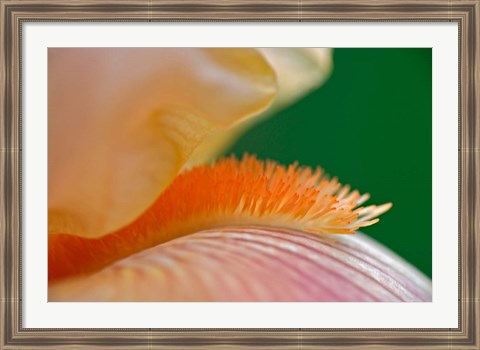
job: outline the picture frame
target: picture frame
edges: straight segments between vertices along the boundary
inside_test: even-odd
[[[1,168],[0,183],[2,187],[0,233],[2,263],[0,271],[0,349],[61,348],[106,348],[153,349],[192,348],[203,349],[220,348],[319,349],[371,347],[389,349],[405,348],[466,349],[479,347],[479,285],[478,232],[480,225],[478,211],[478,180],[480,140],[478,132],[480,96],[478,68],[480,64],[479,31],[480,0],[422,0],[418,1],[398,0],[382,1],[348,0],[340,2],[314,0],[290,1],[285,0],[256,2],[241,0],[233,2],[213,1],[123,1],[112,2],[80,0],[75,2],[47,0],[27,2],[19,0],[1,0],[1,64],[3,76],[1,88]],[[230,329],[226,328],[206,329],[37,329],[25,328],[22,323],[22,147],[22,26],[26,23],[44,21],[150,22],[154,21],[177,22],[228,22],[232,21],[251,22],[452,22],[459,24],[459,135],[458,139],[459,209],[458,245],[459,263],[458,302],[459,328],[417,329],[338,329],[307,329],[303,328],[277,329]]]

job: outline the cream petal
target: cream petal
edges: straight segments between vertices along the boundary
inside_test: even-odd
[[[271,115],[276,111],[294,102],[322,84],[327,80],[331,73],[333,64],[332,59],[332,49],[326,48],[260,48],[259,50],[265,57],[276,73],[278,84],[278,93],[272,106],[265,112],[247,120],[244,120],[233,127],[223,132],[215,133],[199,146],[188,163],[189,166],[200,164],[212,159],[230,146],[243,134],[255,124]]]
[[[195,148],[209,135],[260,112],[269,106],[276,93],[276,80],[274,72],[262,56],[254,49],[196,49],[116,48],[72,49],[49,49],[48,61],[49,129],[49,231],[70,233],[87,237],[97,237],[127,224],[144,211],[173,179],[188,159]]]
[[[345,301],[385,301],[396,302],[431,301],[431,281],[409,264],[393,253],[369,238],[359,233],[352,235],[325,235],[315,236],[299,231],[261,227],[228,227],[222,229],[203,231],[159,245],[119,261],[92,275],[50,284],[48,301],[292,301],[322,301],[326,302]]]
[[[261,48],[261,52],[272,66],[277,74],[279,92],[276,97],[274,107],[281,107],[291,103],[300,98],[310,91],[324,83],[331,73],[333,64],[332,59],[332,49],[326,48]]]

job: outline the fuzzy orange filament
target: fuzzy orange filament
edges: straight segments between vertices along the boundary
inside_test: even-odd
[[[259,161],[255,157],[245,155],[241,161],[232,157],[223,159],[212,165],[202,165],[186,171],[176,177],[172,184],[163,192],[153,205],[136,220],[120,230],[96,239],[90,239],[67,234],[54,233],[49,235],[49,282],[66,277],[96,271],[115,261],[145,249],[182,236],[202,230],[229,225],[267,225],[271,227],[285,227],[319,234],[324,233],[353,233],[360,227],[371,225],[378,221],[377,216],[391,208],[390,203],[379,206],[358,207],[369,198],[368,194],[360,195],[358,191],[350,191],[349,185],[343,186],[334,178],[329,180],[318,167],[315,171],[308,167],[299,167],[295,164],[286,167],[271,161]]]

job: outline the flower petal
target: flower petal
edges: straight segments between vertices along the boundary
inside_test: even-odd
[[[137,48],[68,49],[49,49],[49,232],[65,232],[87,237],[97,237],[127,224],[144,211],[173,179],[190,157],[194,149],[211,133],[228,127],[265,109],[272,101],[276,92],[275,74],[263,57],[254,49],[177,49]]]
[[[323,84],[330,75],[333,66],[332,59],[332,49],[326,48],[260,48],[259,50],[265,57],[276,73],[278,85],[278,92],[272,106],[263,113],[238,123],[233,127],[225,131],[214,133],[196,149],[188,163],[188,166],[193,166],[209,161],[217,156],[228,148],[243,134],[255,124],[273,114],[276,110],[280,109],[302,97],[312,90]]]
[[[277,75],[279,91],[275,99],[274,107],[282,107],[293,102],[303,96],[310,91],[324,83],[331,73],[333,64],[332,59],[332,49],[328,48],[262,48],[260,50],[270,64],[274,69]]]
[[[228,227],[200,232],[162,244],[119,261],[92,275],[51,284],[49,288],[49,301],[431,301],[431,282],[414,268],[393,253],[364,235],[325,235],[315,236],[300,231],[259,227]]]

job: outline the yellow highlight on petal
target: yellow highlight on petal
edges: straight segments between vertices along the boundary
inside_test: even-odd
[[[309,92],[318,87],[330,76],[333,64],[332,59],[332,49],[328,48],[258,48],[259,52],[264,56],[269,64],[275,72],[277,80],[278,90],[273,103],[268,110],[254,116],[253,118],[243,119],[228,129],[217,132],[213,132],[194,152],[187,163],[189,167],[207,162],[217,157],[232,145],[240,137],[248,130],[260,121],[270,116],[279,109],[294,102]]]

